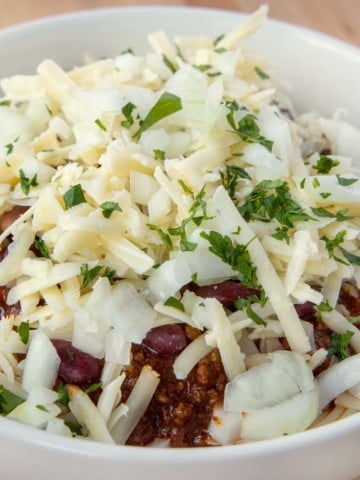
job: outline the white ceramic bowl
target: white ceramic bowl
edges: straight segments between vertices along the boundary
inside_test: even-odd
[[[68,440],[3,419],[0,422],[0,478],[9,480],[44,479],[59,480],[79,478],[90,480],[125,478],[140,480],[219,480],[233,478],[244,480],[274,479],[279,480],[351,480],[360,474],[360,413],[336,423],[296,435],[246,445],[200,449],[155,449],[131,447],[115,447],[78,440]],[[242,19],[242,15],[218,10],[145,7],[96,10],[49,18],[13,27],[0,31],[0,77],[18,73],[33,73],[38,62],[45,58],[52,58],[66,68],[81,63],[86,53],[99,57],[115,55],[130,46],[137,52],[146,51],[146,33],[162,28],[171,35],[204,33],[214,37],[231,29]],[[293,85],[290,94],[300,111],[316,110],[331,115],[336,108],[343,107],[349,111],[349,120],[360,127],[360,50],[324,35],[275,21],[270,21],[245,43],[254,50],[265,55],[276,68],[277,74]]]

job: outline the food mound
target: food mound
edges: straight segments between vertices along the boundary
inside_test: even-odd
[[[66,72],[49,59],[40,63],[35,76],[15,76],[1,80],[4,97],[0,100],[0,411],[3,416],[56,434],[114,444],[184,447],[225,445],[273,438],[298,432],[356,413],[360,408],[360,209],[360,186],[357,163],[360,159],[360,132],[346,122],[342,111],[327,119],[313,113],[297,114],[279,86],[280,82],[265,60],[243,48],[242,40],[262,25],[267,13],[262,7],[234,30],[213,40],[203,37],[177,37],[171,42],[162,31],[148,36],[152,51],[141,56],[128,49],[114,58],[100,59]]]

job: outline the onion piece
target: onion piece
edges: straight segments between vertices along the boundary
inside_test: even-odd
[[[113,444],[114,442],[106,426],[104,418],[86,393],[85,393],[78,387],[74,385],[68,385],[68,394],[70,399],[69,408],[79,422],[80,423],[85,425],[89,431],[90,437],[97,441],[109,444]]]
[[[24,364],[24,368],[22,384],[24,390],[28,392],[36,387],[46,387],[51,389],[55,382],[57,376],[60,363],[60,358],[55,348],[48,337],[41,328],[39,329],[33,334],[27,355]]]
[[[346,359],[332,366],[318,376],[317,378],[320,389],[320,407],[322,409],[332,400],[345,391],[353,387],[360,382],[360,354],[357,354]]]
[[[215,440],[221,445],[227,445],[233,443],[240,438],[240,432],[242,424],[242,416],[238,413],[229,412],[225,412],[224,409],[219,406],[214,408],[213,414],[208,430],[208,432],[214,440]]]
[[[249,440],[262,440],[277,437],[282,435],[295,433],[303,431],[313,423],[319,412],[319,389],[316,387],[310,391],[300,393],[285,401],[276,405],[259,410],[243,414],[243,425],[241,431],[242,438]]]
[[[261,364],[234,378],[225,388],[224,401],[224,410],[230,412],[247,412],[273,406],[287,400],[300,392],[311,391],[314,387],[314,383],[312,371],[302,356],[295,352],[277,352],[268,356],[273,361]]]
[[[145,365],[143,368],[137,381],[125,404],[129,409],[128,413],[125,417],[121,417],[119,421],[115,424],[111,430],[111,433],[114,439],[117,444],[124,444],[146,410],[160,381],[158,373],[153,370],[149,365]]]

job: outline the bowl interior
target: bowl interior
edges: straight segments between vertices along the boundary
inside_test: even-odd
[[[8,75],[34,72],[37,64],[45,58],[52,58],[66,69],[83,63],[84,56],[88,54],[96,58],[115,56],[128,47],[139,53],[148,50],[146,35],[151,32],[162,29],[171,37],[176,34],[188,34],[193,35],[206,34],[213,38],[235,27],[243,18],[241,14],[218,10],[169,7],[139,7],[111,9],[92,10],[40,20],[6,29],[0,32],[0,78]],[[316,110],[330,116],[339,107],[348,109],[350,121],[360,127],[360,102],[354,102],[354,98],[359,98],[360,78],[360,49],[315,32],[276,21],[269,21],[257,32],[243,43],[248,47],[265,56],[268,61],[275,66],[275,72],[278,77],[286,80],[290,86],[290,94],[296,105],[301,111]]]

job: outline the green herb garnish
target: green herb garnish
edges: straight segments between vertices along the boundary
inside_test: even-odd
[[[31,188],[38,186],[37,178],[37,174],[34,175],[31,179],[27,177],[22,169],[20,169],[19,172],[21,187],[25,195],[29,194]]]
[[[102,384],[100,381],[99,383],[95,383],[91,385],[83,391],[87,394],[94,392],[99,389],[102,388]]]
[[[353,184],[357,182],[359,180],[355,178],[350,178],[352,179],[341,177],[340,175],[336,175],[336,176],[338,183],[342,186],[348,186]]]
[[[332,168],[333,168],[339,165],[341,163],[337,160],[333,160],[332,158],[325,155],[320,155],[320,157],[316,164],[312,168],[317,171],[320,174],[326,174],[330,172]]]
[[[225,105],[229,112],[226,117],[229,124],[235,133],[244,141],[248,143],[258,143],[262,145],[271,152],[272,150],[273,142],[260,134],[260,129],[256,122],[256,118],[254,114],[250,113],[245,114],[236,124],[235,114],[240,108],[239,104],[234,101],[232,102],[226,102]]]
[[[96,124],[101,130],[106,131],[108,130],[106,128],[102,121],[98,118],[95,121]]]
[[[325,199],[329,197],[330,195],[331,197],[331,193],[327,192],[320,192],[319,195],[323,198]]]
[[[184,193],[186,193],[188,195],[193,195],[193,193],[191,189],[187,186],[183,180],[179,179],[178,178],[178,182],[182,189],[183,189]]]
[[[91,284],[98,275],[100,272],[102,268],[102,266],[96,266],[90,269],[88,264],[82,264],[80,269],[80,273],[83,278],[82,281],[82,288],[85,288]]]
[[[319,208],[313,208],[311,207],[312,212],[315,214],[319,217],[332,218],[339,222],[348,220],[352,218],[353,217],[348,216],[348,209],[342,209],[338,210],[335,214],[321,207]]]
[[[58,395],[57,401],[66,406],[68,405],[70,399],[69,398],[67,387],[67,385],[65,385],[62,383],[61,383],[57,386],[56,391]]]
[[[172,73],[175,73],[178,69],[177,65],[172,62],[164,53],[162,56],[162,57],[165,64],[169,69]]]
[[[208,241],[210,245],[209,250],[221,259],[238,273],[238,277],[241,283],[250,288],[259,288],[256,272],[256,268],[253,264],[247,249],[247,245],[236,244],[234,245],[230,237],[221,235],[218,231],[210,231],[209,233],[205,232],[201,232],[200,235]]]
[[[251,180],[250,175],[243,168],[233,165],[225,165],[225,170],[221,170],[220,172],[222,183],[231,198],[234,199],[237,186],[240,179],[244,179]]]
[[[341,334],[333,333],[331,337],[330,343],[328,349],[328,353],[336,356],[340,361],[345,359],[350,356],[349,345],[351,339],[354,333],[350,331],[346,331],[346,332]]]
[[[42,238],[38,237],[40,238],[36,238],[34,242],[35,247],[41,255],[43,257],[48,259],[52,258],[50,256],[49,248],[48,247]]]
[[[27,344],[29,340],[30,334],[30,329],[29,322],[27,321],[25,322],[21,322],[18,327],[17,330],[17,332],[19,336],[22,343]]]
[[[341,247],[339,247],[339,248],[343,255],[350,263],[355,265],[360,266],[360,256],[353,254],[350,252]]]
[[[119,211],[121,212],[122,210],[119,205],[115,202],[111,201],[106,201],[100,205],[101,210],[102,208],[102,213],[105,218],[109,219],[114,211]]]
[[[121,111],[124,116],[126,120],[122,120],[121,124],[124,128],[129,129],[134,123],[134,119],[132,114],[133,110],[137,107],[133,104],[134,103],[128,102],[122,109]]]
[[[138,131],[135,135],[135,138],[139,138],[143,132],[147,130],[156,123],[170,115],[173,114],[182,109],[182,104],[181,99],[177,96],[168,92],[164,92],[155,104],[148,113],[144,119],[141,123]]]
[[[20,397],[14,394],[8,390],[2,385],[0,385],[0,414],[2,414],[7,415],[19,405],[25,401]]]
[[[11,100],[9,99],[3,99],[5,100],[1,100],[0,103],[0,107],[9,107],[11,104]]]
[[[185,311],[184,306],[179,300],[174,297],[169,297],[164,303],[165,306],[167,306],[178,309],[179,310],[184,312]]]
[[[148,228],[151,230],[156,232],[169,250],[172,250],[173,248],[173,244],[170,235],[165,232],[159,227],[156,225],[151,224],[147,224]]]
[[[246,309],[246,312],[249,318],[252,320],[258,325],[266,326],[268,324],[250,307],[252,306],[248,306]]]
[[[340,246],[343,242],[347,232],[346,230],[341,230],[343,231],[338,232],[334,238],[330,240],[327,236],[322,236],[320,239],[324,241],[327,250],[330,258],[334,258],[341,263],[344,263],[341,259],[337,258],[334,253],[334,249]]]
[[[158,149],[154,149],[153,151],[155,160],[159,160],[164,161],[165,159],[165,151]]]
[[[82,203],[86,203],[86,201],[82,187],[79,183],[76,185],[71,187],[63,196],[63,197],[65,204],[66,209],[69,209],[73,207]]]
[[[257,74],[261,79],[265,80],[270,78],[270,76],[263,70],[260,67],[256,66],[255,65],[254,69]]]

